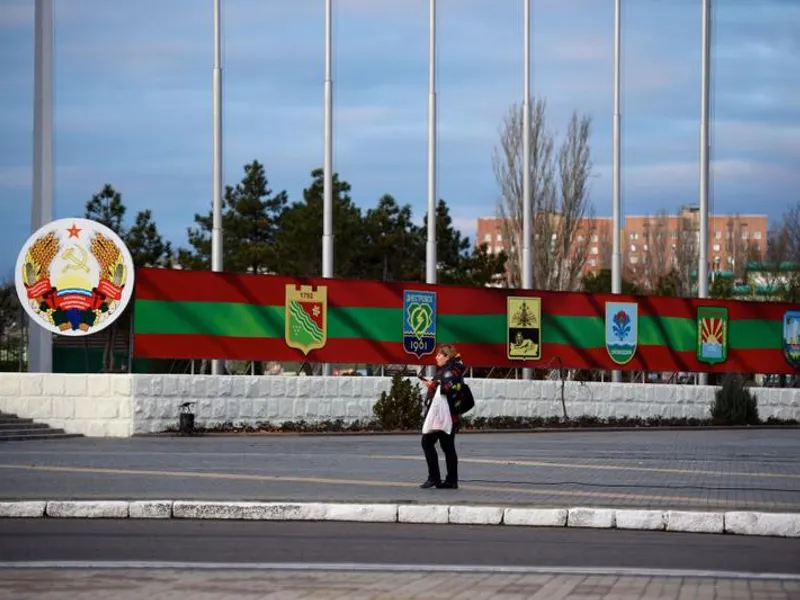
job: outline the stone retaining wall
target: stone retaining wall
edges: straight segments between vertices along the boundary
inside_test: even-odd
[[[0,373],[0,410],[35,419],[68,432],[94,436],[126,437],[134,434],[159,432],[177,424],[180,403],[192,401],[197,426],[212,426],[228,422],[253,425],[267,421],[277,424],[301,419],[312,422],[341,419],[347,423],[372,419],[372,407],[382,392],[389,389],[390,379],[378,377],[228,376],[189,375],[99,375]],[[623,417],[708,418],[715,388],[709,386],[648,384],[577,383],[566,381],[563,390],[568,416]],[[561,416],[561,382],[484,379],[470,380],[477,404],[472,416],[546,417]],[[755,388],[761,418],[800,419],[800,389]]]

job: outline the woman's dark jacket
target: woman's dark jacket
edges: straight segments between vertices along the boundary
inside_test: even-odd
[[[458,354],[439,367],[438,367],[428,388],[426,407],[429,407],[435,393],[437,386],[440,386],[442,395],[446,397],[454,423],[457,422],[460,414],[459,407],[464,374],[466,370],[465,364]]]

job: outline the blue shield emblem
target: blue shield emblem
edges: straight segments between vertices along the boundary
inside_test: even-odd
[[[790,310],[785,313],[783,317],[783,338],[782,342],[784,355],[787,361],[793,368],[800,368],[800,311],[794,310]]]
[[[624,365],[632,359],[636,351],[638,338],[638,304],[623,302],[606,302],[605,317],[605,341],[607,350],[611,359],[617,364]]]
[[[406,353],[415,355],[418,359],[433,353],[436,346],[436,292],[404,290],[403,305],[403,346]]]

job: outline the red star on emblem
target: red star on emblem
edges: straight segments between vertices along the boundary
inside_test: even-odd
[[[69,238],[79,238],[79,232],[83,230],[77,228],[75,224],[73,223],[72,227],[66,230],[69,234]]]

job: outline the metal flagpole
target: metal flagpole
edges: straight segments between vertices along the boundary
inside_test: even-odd
[[[436,146],[436,0],[429,0],[429,83],[428,106],[428,151],[427,174],[427,198],[428,202],[427,223],[426,261],[426,283],[433,284],[437,283],[437,233],[436,229],[437,215]]]
[[[323,277],[333,277],[333,233],[332,228],[333,224],[332,195],[332,114],[332,0],[325,0],[325,64],[324,87],[324,176],[323,227],[323,236],[322,245]]]
[[[612,293],[617,294],[621,293],[622,268],[620,247],[621,225],[621,209],[620,186],[621,169],[620,164],[621,153],[620,148],[620,106],[621,84],[621,0],[615,0],[614,49],[614,83],[612,144],[613,148],[612,191],[612,232],[613,236],[612,245]],[[621,371],[612,371],[612,382],[621,382]]]
[[[532,247],[531,249],[532,209],[531,186],[530,126],[531,110],[530,104],[531,90],[530,72],[531,68],[530,60],[531,50],[531,0],[524,0],[523,72],[523,82],[522,121],[523,131],[522,142],[523,146],[522,159],[522,197],[523,211],[522,268],[521,279],[523,289],[531,289],[533,284]],[[524,368],[522,372],[523,379],[533,379],[533,368]]]
[[[702,0],[702,50],[701,85],[700,147],[699,151],[700,163],[700,207],[698,275],[698,298],[708,298],[708,243],[709,209],[708,203],[709,187],[709,137],[710,73],[711,32],[710,28],[711,14],[711,0]],[[699,382],[702,386],[707,384],[707,373],[701,373],[699,377]]]
[[[35,0],[34,35],[34,101],[33,170],[31,216],[31,231],[33,232],[52,220],[53,204],[53,150],[53,0]],[[52,333],[29,319],[28,334],[28,372],[52,373]]]
[[[322,276],[326,278],[333,277],[334,266],[333,223],[333,189],[332,156],[333,152],[332,143],[333,137],[332,130],[333,108],[332,71],[332,0],[325,0],[325,27],[324,106],[324,146],[323,169],[324,173],[323,190],[323,224],[322,247]],[[331,375],[331,365],[326,363],[322,366],[324,376]]]
[[[213,0],[214,55],[212,73],[212,107],[213,129],[213,209],[211,247],[211,263],[212,271],[218,272],[223,270],[222,197],[222,89],[221,54],[221,27],[220,0]],[[211,362],[211,373],[217,375],[221,373],[223,361],[216,359]]]

